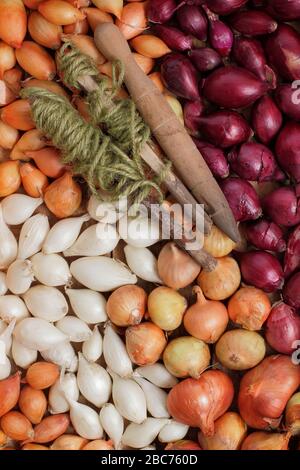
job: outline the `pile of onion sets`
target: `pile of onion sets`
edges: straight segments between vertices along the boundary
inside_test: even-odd
[[[300,9],[298,0],[0,0],[0,450],[17,450],[300,450],[300,96],[296,80],[300,80]],[[112,81],[112,66],[96,48],[92,37],[98,23],[114,22],[128,41],[136,61],[161,92],[177,116],[185,126],[224,193],[240,228],[241,242],[237,245],[215,226],[204,240],[204,249],[216,259],[216,268],[208,273],[172,241],[162,240],[159,225],[142,214],[128,217],[125,197],[116,203],[100,187],[97,196],[90,195],[81,177],[72,173],[72,168],[62,163],[60,150],[34,125],[29,102],[19,96],[23,87],[40,87],[66,97],[82,117],[90,122],[89,109],[82,93],[66,86],[56,64],[56,52],[67,39],[94,61],[100,73]],[[119,100],[129,97],[124,85],[118,94]]]

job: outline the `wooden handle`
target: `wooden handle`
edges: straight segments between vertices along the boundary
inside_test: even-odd
[[[174,165],[180,177],[192,192],[199,203],[204,203],[206,209],[218,227],[224,231],[234,241],[238,241],[240,237],[235,220],[225,197],[193,141],[168,104],[161,93],[153,83],[144,73],[136,63],[127,42],[117,27],[111,23],[103,23],[96,28],[95,35],[95,43],[103,55],[109,60],[121,60],[125,67],[125,83],[130,94],[141,114],[164,151]]]

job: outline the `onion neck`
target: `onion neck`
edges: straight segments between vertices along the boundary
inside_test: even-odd
[[[197,298],[196,304],[197,303],[199,305],[204,305],[208,303],[208,301],[205,297],[203,293],[203,292],[199,286],[195,286],[193,289],[193,293],[196,294]]]

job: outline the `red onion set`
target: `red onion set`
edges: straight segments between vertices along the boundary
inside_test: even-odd
[[[269,295],[273,306],[262,327],[267,345],[267,356],[259,365],[245,373],[239,385],[238,408],[241,416],[251,429],[267,431],[278,429],[287,402],[300,385],[300,369],[288,356],[294,353],[300,338],[300,90],[295,80],[300,80],[300,30],[295,21],[300,20],[300,2],[296,0],[208,0],[177,2],[177,11],[173,0],[161,1],[160,21],[166,29],[157,29],[157,33],[173,51],[160,60],[162,78],[166,88],[182,100],[185,125],[214,176],[218,180],[232,210],[246,244],[237,248],[233,255],[239,264],[243,282],[247,289],[261,290]],[[197,380],[187,379],[174,387],[168,398],[169,411],[175,419],[201,428],[202,435],[212,436],[212,425],[206,416],[205,377],[206,372]],[[239,313],[251,308],[241,296]],[[253,322],[259,311],[253,310]],[[264,433],[254,439],[266,439]],[[219,413],[216,405],[214,421]],[[185,391],[191,398],[190,403],[186,398]]]

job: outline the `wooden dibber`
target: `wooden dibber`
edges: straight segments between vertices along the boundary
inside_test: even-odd
[[[109,23],[103,23],[96,28],[95,35],[95,43],[102,54],[109,60],[121,60],[125,67],[125,83],[130,94],[142,116],[160,145],[176,169],[180,177],[193,194],[198,202],[203,203],[207,211],[217,226],[227,234],[233,241],[238,242],[240,238],[236,222],[225,197],[193,141],[168,104],[161,93],[135,62],[127,42],[116,25]]]

